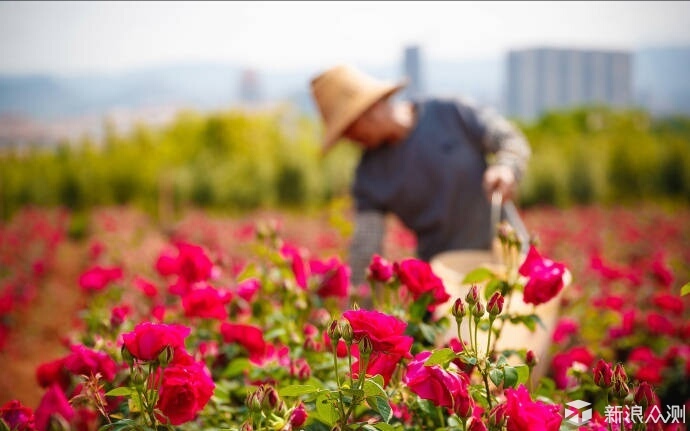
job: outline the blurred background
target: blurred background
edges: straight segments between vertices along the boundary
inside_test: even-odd
[[[234,210],[279,206],[318,206],[347,193],[358,152],[350,146],[341,146],[325,160],[318,159],[319,125],[307,84],[317,72],[338,63],[351,63],[382,79],[410,78],[410,85],[400,97],[463,96],[493,107],[517,122],[528,136],[535,152],[520,195],[521,205],[560,205],[644,199],[690,200],[690,27],[689,2],[258,2],[9,2],[0,2],[0,216],[6,219],[24,205],[62,205],[78,211],[100,205],[135,204],[160,217],[188,206]]]

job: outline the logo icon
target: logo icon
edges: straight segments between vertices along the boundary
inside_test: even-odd
[[[591,404],[587,402],[580,400],[576,400],[571,402],[570,402],[565,405],[565,411],[564,415],[566,420],[570,423],[578,426],[587,424],[592,418],[592,409],[590,408]]]

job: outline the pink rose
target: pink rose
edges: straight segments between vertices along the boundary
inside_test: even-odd
[[[254,362],[258,362],[262,360],[267,353],[268,346],[263,337],[263,333],[261,329],[252,325],[229,323],[225,322],[221,326],[221,333],[226,343],[238,343],[244,347],[249,354],[249,358]]]
[[[565,273],[565,267],[562,263],[558,263],[542,257],[533,245],[531,246],[525,260],[518,270],[520,274],[529,278],[524,290],[524,302],[537,305],[547,302],[553,298],[560,292],[564,285],[563,277]]]
[[[300,427],[305,423],[308,416],[305,408],[303,403],[302,402],[294,409],[290,415],[289,420],[290,424],[294,429],[298,429]]]
[[[330,297],[334,297],[343,298],[347,297],[350,278],[350,269],[336,258],[332,258],[326,261],[312,260],[309,263],[311,275],[319,278],[317,293],[321,298]]]
[[[184,340],[191,332],[190,328],[181,325],[145,322],[137,325],[132,332],[126,333],[122,335],[124,344],[127,349],[135,358],[146,361],[155,360],[166,347],[174,349],[184,346]]]
[[[136,276],[133,282],[135,287],[141,291],[144,295],[150,298],[155,298],[158,294],[158,289],[155,284],[144,278],[139,276]]]
[[[100,291],[106,288],[107,285],[122,278],[123,274],[121,268],[117,267],[110,267],[110,268],[98,266],[94,266],[80,275],[79,282],[80,287],[85,291]]]
[[[441,304],[449,300],[450,296],[446,291],[441,279],[432,272],[431,267],[428,263],[417,259],[406,259],[402,261],[394,264],[394,269],[401,283],[406,286],[415,301],[419,300],[423,295],[429,295],[432,299],[427,310],[434,311],[437,305]]]
[[[156,406],[169,421],[173,425],[178,425],[193,420],[199,411],[203,409],[213,394],[215,386],[210,374],[203,364],[191,361],[189,356],[185,360],[175,361],[163,371],[162,381],[159,391],[159,399]]]
[[[260,280],[253,278],[242,281],[242,282],[237,285],[235,290],[237,295],[238,296],[248,302],[252,302],[253,298],[260,289]]]
[[[64,391],[68,388],[71,382],[71,378],[69,373],[65,366],[66,358],[61,358],[56,360],[43,363],[38,366],[36,370],[36,377],[37,381],[42,388],[47,388],[57,383]]]
[[[203,248],[199,246],[182,242],[175,243],[177,250],[176,256],[169,252],[165,252],[160,255],[156,263],[156,269],[162,276],[174,275],[178,276],[177,282],[169,288],[172,294],[183,294],[187,292],[192,284],[202,281],[206,281],[211,277],[213,265]]]
[[[42,398],[35,412],[35,422],[37,431],[47,431],[50,424],[51,416],[60,416],[68,422],[70,422],[74,415],[74,411],[62,390],[57,384],[53,384],[47,391]]]
[[[381,375],[384,380],[384,385],[388,385],[389,382],[399,363],[402,361],[403,357],[398,354],[388,354],[380,352],[373,352],[370,356],[365,374],[369,376]],[[351,372],[354,377],[358,377],[359,373],[359,359],[352,364]],[[356,348],[354,356],[359,357],[359,352]]]
[[[84,375],[88,376],[100,373],[103,379],[107,381],[112,381],[117,371],[117,365],[113,359],[106,353],[90,349],[85,346],[80,344],[70,346],[71,354],[65,358],[65,368],[74,375]]]
[[[586,367],[589,368],[594,361],[594,355],[585,347],[576,346],[567,351],[555,354],[552,360],[552,365],[554,373],[554,380],[558,389],[565,389],[576,384],[573,377],[568,376],[568,370],[576,363],[582,364]]]
[[[579,330],[579,326],[578,322],[568,318],[563,318],[559,320],[552,336],[552,340],[557,343],[560,343],[564,341],[570,336],[574,334]]]
[[[304,261],[300,251],[297,247],[286,244],[281,247],[280,252],[283,257],[290,262],[291,266],[297,285],[303,289],[307,288],[308,269]]]
[[[429,366],[424,365],[425,361],[431,356],[431,352],[425,351],[416,355],[407,367],[404,379],[404,383],[421,398],[429,400],[439,407],[445,407],[463,417],[471,416],[474,404],[468,390],[468,379],[463,375],[450,372],[437,365]]]
[[[375,254],[372,258],[372,260],[368,268],[368,278],[375,281],[382,282],[386,282],[390,280],[393,275],[394,271],[393,265],[379,255]]]
[[[391,354],[395,354],[405,357],[410,357],[409,351],[413,341],[412,337],[404,335],[407,324],[398,318],[376,311],[361,310],[350,310],[343,313],[343,317],[347,319],[352,327],[355,341],[360,341],[365,335],[369,338],[373,346],[373,351]]]
[[[528,391],[522,384],[516,389],[509,388],[505,391],[506,401],[507,431],[558,431],[560,427],[562,420],[559,406],[532,400]]]
[[[35,431],[34,414],[31,408],[24,406],[17,400],[12,400],[0,407],[0,418],[8,425],[10,430],[17,431]]]
[[[185,316],[190,317],[196,317],[223,320],[227,319],[228,315],[226,304],[231,301],[231,296],[229,292],[222,292],[207,284],[206,287],[193,289],[183,296],[182,300]]]

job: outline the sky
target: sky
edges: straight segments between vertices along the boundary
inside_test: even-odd
[[[42,73],[66,75],[95,72],[116,72],[165,64],[203,61],[238,65],[266,70],[287,72],[307,68],[319,68],[342,62],[374,66],[397,62],[405,45],[418,44],[426,57],[438,60],[455,60],[497,58],[511,49],[540,45],[633,50],[646,47],[690,44],[690,2],[411,2],[72,2],[22,2],[2,1],[0,5],[0,74]]]

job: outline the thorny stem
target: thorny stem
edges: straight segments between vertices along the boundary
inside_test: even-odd
[[[341,415],[344,415],[344,403],[342,395],[341,388],[342,388],[339,374],[337,356],[337,342],[332,344],[333,353],[334,369],[336,378],[336,382],[338,387],[338,405]]]

